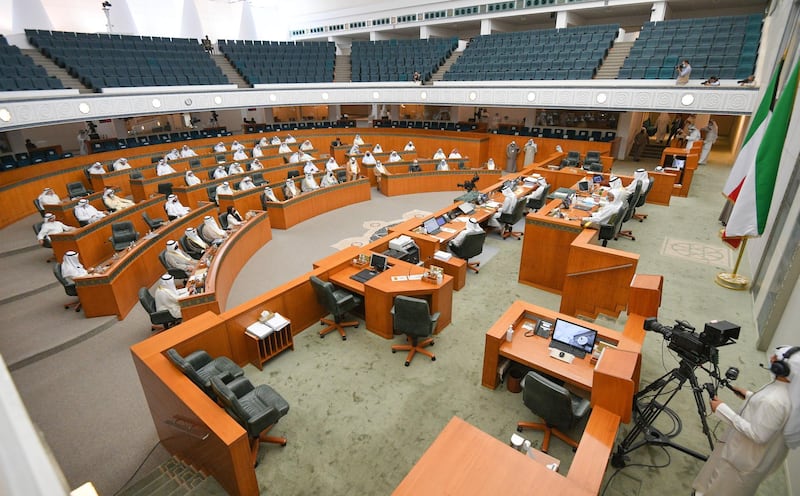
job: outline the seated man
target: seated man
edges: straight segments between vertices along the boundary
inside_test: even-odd
[[[382,147],[379,143],[374,146],[372,151],[374,154],[377,153],[383,153]]]
[[[439,171],[449,171],[449,166],[445,159],[441,159],[437,165],[436,170]]]
[[[608,203],[589,216],[584,217],[580,220],[583,226],[598,229],[601,224],[607,224],[623,205],[623,201],[621,196],[617,195],[617,190],[611,190],[607,192],[606,197]]]
[[[357,161],[354,157],[350,157],[347,169],[346,179],[348,182],[360,178],[360,168]]]
[[[323,188],[338,184],[338,182],[334,173],[332,170],[328,170],[322,178],[320,183],[322,188]]]
[[[238,161],[242,161],[247,160],[248,157],[244,149],[239,149],[241,150],[236,150],[233,155],[233,160]]]
[[[128,199],[117,196],[113,188],[111,187],[106,187],[104,191],[102,200],[107,209],[114,212],[134,206],[136,203]]]
[[[238,151],[242,151],[245,149],[244,145],[243,145],[236,140],[234,140],[231,146],[231,150],[235,152]]]
[[[306,140],[300,145],[299,149],[302,151],[309,151],[314,149],[312,142],[310,140]]]
[[[213,149],[215,153],[223,153],[227,151],[227,150],[223,142],[220,142],[215,145]]]
[[[306,173],[301,183],[301,192],[309,192],[320,188],[316,181],[313,174],[310,173]]]
[[[412,172],[419,172],[421,171],[421,167],[417,159],[414,159],[412,163],[409,167],[409,171]]]
[[[289,163],[300,163],[302,154],[300,151],[295,151],[297,152],[292,153],[290,157],[289,158]]]
[[[631,194],[623,187],[622,182],[617,176],[611,176],[609,179],[609,186],[610,190],[614,192],[615,196],[622,201],[627,201],[628,197]]]
[[[366,151],[361,161],[362,165],[374,165],[376,164],[376,160],[374,156],[370,151]]]
[[[434,154],[432,158],[435,160],[442,160],[446,159],[446,156],[441,148],[439,148]]]
[[[226,220],[228,224],[229,228],[232,227],[236,227],[242,225],[244,221],[242,217],[237,210],[232,206],[228,206],[226,213]]]
[[[338,164],[333,156],[331,156],[326,163],[326,171],[334,171],[340,168],[339,164]]]
[[[381,162],[382,161],[377,161],[375,165],[374,173],[376,178],[376,182],[380,185],[381,180],[382,176],[386,176],[391,175]]]
[[[190,210],[189,208],[182,205],[178,198],[176,194],[170,194],[167,198],[167,200],[164,206],[166,212],[169,220],[172,220],[181,217],[185,216]]]
[[[284,194],[284,198],[288,200],[295,197],[299,195],[299,193],[294,182],[291,178],[287,178],[285,182],[284,189],[283,188]]]
[[[244,170],[238,162],[234,162],[229,166],[228,171],[228,175],[231,175],[244,173]]]
[[[98,210],[88,202],[86,198],[79,200],[78,205],[74,208],[75,215],[79,222],[88,224],[99,220],[106,216],[107,214]]]
[[[349,151],[348,152],[349,155],[357,155],[361,154],[361,152],[359,146],[360,145],[353,144]]]
[[[76,228],[66,225],[56,219],[54,214],[49,212],[45,214],[42,226],[37,236],[37,239],[40,245],[44,245],[45,241],[50,242],[50,234],[57,234],[72,231]]]
[[[39,202],[43,208],[46,205],[58,205],[61,201],[60,197],[54,193],[53,189],[49,187],[45,187],[43,191],[38,197]]]
[[[398,153],[396,151],[392,150],[389,155],[388,160],[389,163],[402,161],[402,156]]]
[[[504,196],[503,203],[496,213],[489,219],[487,225],[494,228],[500,228],[502,227],[498,220],[501,214],[511,214],[515,208],[518,200],[512,188],[505,188],[501,191]]]
[[[405,145],[404,150],[405,151],[416,151],[415,146],[412,141],[410,141]]]
[[[223,165],[219,165],[214,171],[213,173],[213,177],[214,179],[218,179],[223,178],[228,176],[228,172],[225,169]]]
[[[278,153],[281,154],[285,154],[292,153],[291,149],[287,143],[280,143],[280,145],[278,149]]]
[[[239,190],[242,191],[250,190],[255,188],[256,187],[251,177],[249,176],[245,176],[239,184]]]
[[[168,163],[165,159],[160,159],[156,167],[156,172],[157,176],[162,176],[178,172],[171,166]]]
[[[262,170],[263,166],[260,161],[256,158],[249,164],[249,170],[253,171],[254,170]]]
[[[285,138],[284,142],[288,144],[296,143],[296,139],[290,134],[287,134],[286,138]]]
[[[281,142],[280,138],[276,135],[271,138],[270,143],[272,145],[280,145],[281,143]]]
[[[88,272],[81,263],[79,259],[79,255],[77,252],[70,250],[65,253],[61,265],[61,275],[70,283],[74,284],[74,278],[88,275]]]
[[[547,185],[548,184],[545,178],[540,175],[542,174],[532,174],[531,178],[532,177],[535,181],[534,189],[530,194],[526,196],[526,200],[540,200],[543,195]]]
[[[90,166],[88,170],[89,174],[104,174],[107,172],[106,171],[103,165],[99,162],[96,162]]]
[[[174,240],[170,240],[166,242],[165,259],[167,266],[172,269],[178,269],[190,274],[195,270],[196,262],[181,250],[179,244]]]
[[[219,244],[229,235],[220,227],[212,216],[208,215],[204,217],[203,224],[203,234],[206,241],[211,240],[212,243]]]
[[[185,158],[196,157],[197,153],[192,150],[188,145],[183,145],[181,150],[180,152],[180,156],[181,158]]]
[[[490,157],[487,162],[487,169],[490,170],[496,170],[496,165],[493,159],[493,158]]]
[[[462,156],[459,151],[455,148],[453,148],[448,157],[448,159],[460,159],[463,157]]]
[[[173,317],[177,319],[181,318],[181,311],[179,301],[180,297],[175,285],[174,279],[169,273],[162,275],[154,295],[156,311],[160,311],[167,310]]]
[[[208,247],[208,244],[200,237],[195,228],[189,227],[185,231],[187,249],[192,257],[196,259],[199,259]]]
[[[360,134],[356,134],[353,140],[353,144],[356,146],[363,146],[365,143],[363,139],[361,138]]]
[[[193,171],[189,170],[187,170],[185,174],[185,182],[187,186],[193,186],[201,183],[202,181],[198,177],[194,175]]]
[[[265,186],[264,191],[262,194],[262,198],[267,202],[279,202],[271,187],[269,186]]]
[[[262,136],[257,144],[262,148],[269,146],[269,142],[266,137],[264,137]]]
[[[176,148],[174,148],[163,157],[167,161],[172,161],[176,160],[180,158],[180,154]]]
[[[303,173],[306,174],[314,174],[318,172],[319,172],[319,170],[317,166],[311,161],[306,161],[303,169]]]
[[[449,243],[456,247],[460,247],[463,243],[467,236],[474,234],[479,234],[484,232],[475,218],[470,218],[466,223],[466,228],[458,233],[454,239]]]
[[[651,180],[646,170],[641,168],[634,171],[634,177],[630,184],[624,188],[630,194],[634,194],[637,183],[641,183],[640,193],[644,193],[649,186]]]
[[[255,158],[263,157],[264,156],[263,152],[259,143],[257,143],[254,147],[252,152],[252,156]]]
[[[303,162],[310,161],[314,160],[314,157],[307,153],[308,152],[300,151],[300,159],[299,157],[300,162]]]
[[[114,171],[129,169],[131,168],[126,158],[119,158],[114,162],[112,166]]]
[[[229,181],[225,181],[216,186],[217,203],[219,203],[219,194],[232,195],[234,190],[230,187]]]

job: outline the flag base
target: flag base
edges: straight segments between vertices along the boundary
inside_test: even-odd
[[[717,284],[725,288],[735,290],[746,290],[750,282],[748,278],[736,273],[726,273],[722,272],[717,274],[715,281]]]

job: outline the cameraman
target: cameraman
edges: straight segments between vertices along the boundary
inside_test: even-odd
[[[691,73],[692,69],[690,64],[685,58],[675,69],[678,73],[676,81],[676,85],[685,85],[688,83]]]
[[[800,347],[777,347],[770,361],[770,370],[775,375],[775,379],[755,392],[734,388],[745,395],[745,402],[738,414],[715,396],[710,402],[712,412],[730,425],[727,432],[719,442],[698,474],[692,485],[696,496],[726,495],[724,496],[753,495],[762,481],[783,463],[789,448],[800,446],[800,401],[797,396],[800,391]]]

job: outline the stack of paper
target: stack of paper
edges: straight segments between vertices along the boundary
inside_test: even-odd
[[[437,250],[434,255],[434,258],[438,260],[447,261],[452,257],[452,254],[448,252],[440,251],[442,250]]]
[[[263,339],[273,333],[282,329],[288,325],[289,323],[288,319],[277,313],[274,313],[269,319],[264,322],[258,321],[252,324],[246,328],[246,333],[251,335],[259,339]]]
[[[284,317],[277,312],[265,323],[275,331],[279,331],[291,323]]]

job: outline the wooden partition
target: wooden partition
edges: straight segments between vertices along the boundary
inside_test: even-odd
[[[688,197],[694,173],[698,166],[699,154],[698,146],[696,141],[695,145],[688,154],[684,148],[665,148],[662,152],[660,165],[665,168],[665,172],[676,176],[674,186],[673,195],[683,197]],[[683,169],[672,168],[673,158],[678,156],[685,157],[685,164]]]
[[[350,204],[367,201],[371,198],[369,183],[367,179],[360,179],[301,194],[294,198],[279,202],[267,202],[267,208],[273,228],[282,229],[287,229],[310,218]]]
[[[45,212],[53,213],[57,220],[69,226],[77,227],[80,224],[74,214],[74,209],[81,198],[63,198],[59,204],[43,205]],[[102,200],[103,191],[98,191],[82,198],[87,199],[91,205],[101,211],[108,210]]]
[[[463,169],[465,170],[431,171],[393,173],[382,178],[379,188],[382,193],[387,196],[393,196],[425,192],[446,191],[463,191],[462,187],[458,185],[471,180],[477,174],[486,185],[497,182],[501,176],[502,172],[498,170],[491,171],[484,169]]]

